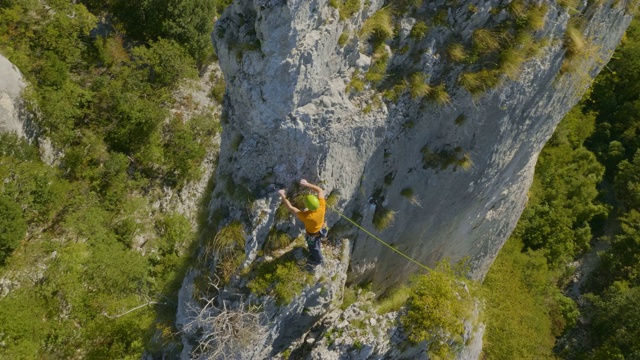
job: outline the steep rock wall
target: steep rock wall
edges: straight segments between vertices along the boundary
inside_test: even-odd
[[[0,132],[11,132],[15,133],[19,136],[24,136],[23,125],[20,115],[21,103],[20,93],[26,85],[20,72],[8,59],[0,54]]]
[[[367,43],[354,36],[366,20],[385,4],[381,1],[366,2],[361,10],[344,22],[327,0],[238,0],[225,11],[212,36],[227,85],[218,179],[211,209],[226,218],[244,218],[253,230],[246,246],[248,263],[253,260],[274,220],[274,210],[279,202],[275,194],[264,191],[270,183],[288,186],[301,178],[321,183],[328,191],[340,191],[339,211],[360,219],[360,223],[417,260],[430,265],[446,256],[454,261],[469,257],[472,277],[482,278],[516,223],[525,204],[538,154],[563,115],[579,100],[591,79],[607,61],[630,21],[623,1],[585,8],[585,1],[578,9],[585,21],[584,31],[592,46],[575,71],[560,73],[565,54],[563,38],[570,17],[568,11],[549,1],[545,27],[534,36],[549,39],[541,54],[526,62],[516,81],[504,77],[502,84],[475,98],[458,84],[459,75],[468,65],[450,65],[443,51],[452,38],[469,43],[473,30],[508,16],[503,8],[509,2],[493,1],[472,1],[449,6],[444,0],[424,5],[422,12],[437,12],[446,19],[446,26],[434,26],[419,42],[407,35],[415,19],[408,17],[401,21],[400,40],[422,51],[391,55],[389,68],[420,71],[434,84],[444,83],[452,99],[444,106],[405,94],[396,102],[387,101],[371,111],[363,111],[373,92],[351,93],[346,91],[355,69],[365,72],[372,63]],[[420,269],[358,231],[345,234],[353,241],[350,278],[356,281],[373,281],[379,290],[390,286]],[[394,224],[380,232],[374,230],[371,222],[377,207],[396,211]],[[440,157],[454,156],[453,166],[427,164],[426,153]],[[231,189],[242,187],[257,198],[250,207]],[[464,153],[474,163],[466,172],[459,165]],[[411,188],[416,202],[400,195],[403,189]],[[352,34],[343,47],[338,42],[344,32]],[[330,226],[339,219],[332,212],[327,216]]]

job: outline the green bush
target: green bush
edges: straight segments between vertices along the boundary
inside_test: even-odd
[[[411,281],[406,313],[399,318],[403,327],[412,343],[427,342],[428,349],[430,356],[434,356],[447,358],[457,351],[464,345],[462,339],[464,332],[464,319],[470,317],[474,304],[472,297],[463,279],[457,276],[447,261],[441,261],[436,268],[425,275],[415,276]]]
[[[274,297],[278,305],[285,305],[290,303],[293,298],[301,293],[305,286],[309,284],[313,276],[298,266],[294,260],[281,260],[277,261],[267,262],[260,265],[256,271],[255,277],[248,283],[247,287],[255,294],[259,296],[270,295]]]
[[[640,353],[640,344],[637,340],[640,329],[640,287],[631,285],[625,281],[615,283],[599,296],[590,294],[586,297],[592,304],[591,310],[593,317],[593,322],[590,327],[590,333],[595,349],[590,355],[594,359],[617,358],[623,359],[631,358]]]
[[[221,76],[220,78],[216,78],[214,79],[214,83],[211,88],[211,92],[210,95],[218,104],[222,105],[223,103],[224,94],[226,89],[226,84],[223,78]]]
[[[200,166],[206,154],[206,148],[202,140],[198,141],[198,137],[191,124],[185,124],[179,119],[173,117],[165,127],[164,132],[167,139],[163,147],[167,169],[167,174],[166,181],[171,185],[178,187],[189,181],[199,178],[200,174]]]

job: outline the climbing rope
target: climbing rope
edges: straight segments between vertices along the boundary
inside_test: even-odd
[[[381,239],[365,229],[352,220],[348,217],[337,210],[332,206],[327,204],[328,207],[333,211],[367,234],[381,243],[393,251],[419,266],[427,270],[427,271],[431,271],[431,269],[410,257],[404,253],[400,251]]]

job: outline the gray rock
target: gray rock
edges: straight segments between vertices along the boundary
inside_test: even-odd
[[[11,132],[16,134],[21,137],[24,137],[23,122],[21,118],[22,100],[20,95],[26,84],[19,70],[4,56],[0,55],[0,132]]]
[[[217,23],[213,38],[227,84],[228,101],[217,178],[245,184],[256,193],[267,178],[286,187],[302,178],[322,183],[327,190],[338,189],[343,196],[336,208],[349,216],[362,214],[362,225],[420,262],[430,266],[445,256],[454,261],[469,257],[472,278],[481,279],[515,225],[525,204],[538,154],[561,118],[578,101],[588,84],[585,80],[596,73],[611,54],[631,19],[621,7],[601,7],[595,10],[586,27],[586,37],[592,39],[596,52],[580,66],[590,74],[558,73],[565,54],[561,44],[568,18],[566,11],[549,8],[546,28],[539,35],[548,37],[551,43],[540,56],[526,63],[517,81],[502,79],[504,84],[475,99],[455,82],[461,69],[450,70],[440,54],[442,44],[454,33],[471,35],[472,28],[464,20],[452,29],[437,27],[422,40],[429,45],[416,66],[428,77],[444,83],[450,91],[451,105],[443,106],[427,101],[416,101],[407,96],[367,113],[360,111],[373,93],[345,94],[353,67],[365,65],[359,52],[366,44],[342,50],[336,42],[345,27],[359,29],[367,15],[379,8],[379,1],[343,23],[337,19],[335,10],[324,0],[287,1],[263,9],[257,1],[242,0],[234,2]],[[394,253],[362,232],[351,232],[354,243],[350,276],[355,281],[373,280],[378,289],[404,280],[419,267]],[[425,147],[434,153],[468,155],[474,164],[467,172],[455,165],[444,168],[424,166],[422,151]],[[376,231],[371,223],[377,205],[396,212],[395,222],[382,232]],[[255,222],[251,248],[258,249],[273,221],[272,214]],[[491,1],[478,6],[478,12],[470,17],[475,29],[490,19],[489,9],[499,3]],[[225,206],[242,211],[239,204],[227,195],[212,201],[212,209]],[[263,197],[259,205],[272,209],[278,204],[277,196]],[[411,188],[421,207],[399,195],[404,188]],[[390,66],[407,64],[407,55],[396,55]],[[328,220],[331,225],[339,219],[337,213],[329,212]],[[225,181],[218,181],[215,192],[224,193]],[[462,125],[454,124],[459,115],[467,119]],[[258,44],[257,48],[241,46],[241,42]],[[458,16],[470,16],[468,11],[460,11]],[[239,145],[232,143],[235,138],[243,138]]]

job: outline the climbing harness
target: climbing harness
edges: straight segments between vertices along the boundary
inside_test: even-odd
[[[367,234],[381,243],[398,254],[417,265],[427,270],[427,271],[431,271],[432,269],[424,265],[397,249],[365,229],[352,220],[348,217],[337,210],[332,206],[327,204],[327,206],[333,211]]]
[[[306,232],[305,236],[307,243],[314,243],[317,241],[323,241],[327,239],[328,231],[328,230],[325,223],[321,229],[321,230],[316,233],[311,234],[311,233]]]

